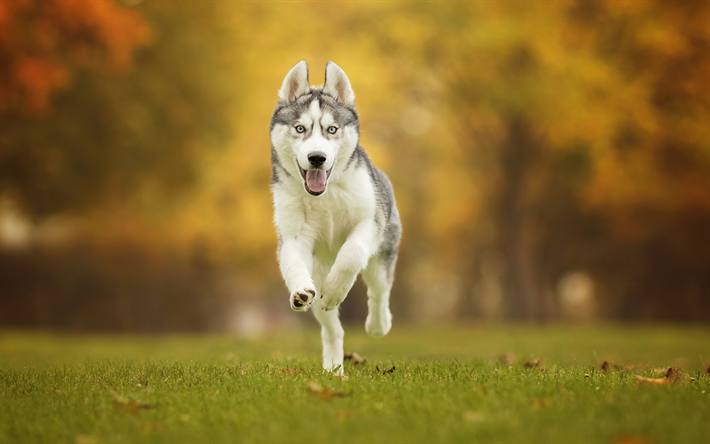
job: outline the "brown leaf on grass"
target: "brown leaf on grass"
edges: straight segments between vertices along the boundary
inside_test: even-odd
[[[390,374],[394,372],[396,368],[394,365],[391,369],[382,371],[382,373],[383,375],[388,374]],[[381,371],[378,365],[376,365],[375,369],[376,373],[380,373]]]
[[[498,362],[504,365],[509,365],[513,364],[516,360],[516,356],[514,354],[510,353],[505,353],[498,358]]]
[[[649,385],[658,386],[670,384],[682,384],[688,381],[689,377],[676,368],[669,367],[663,372],[665,377],[663,378],[650,378],[639,376],[635,376],[640,385],[645,384]],[[657,372],[662,369],[653,369],[653,371]]]
[[[689,380],[688,376],[677,368],[669,367],[663,372],[665,378],[646,378],[642,376],[636,376],[636,379],[639,383],[639,385],[645,384],[659,386],[659,385],[674,384],[683,384]],[[654,372],[661,373],[657,370],[663,370],[665,369],[653,369]]]
[[[666,378],[650,378],[639,376],[637,374],[636,378],[640,386],[641,385],[648,385],[659,386],[668,384],[672,381]]]
[[[541,358],[538,358],[533,361],[527,361],[524,363],[524,367],[527,368],[531,368],[538,367],[541,361]]]
[[[674,384],[681,384],[687,382],[689,376],[683,373],[679,369],[675,368],[669,368],[665,375],[670,382]]]
[[[130,411],[134,411],[146,409],[150,409],[151,407],[150,405],[142,403],[138,401],[133,399],[129,399],[120,395],[115,395],[113,399],[113,403],[119,407],[126,409]]]
[[[282,373],[293,375],[295,375],[296,371],[295,369],[281,369]]]
[[[314,394],[324,397],[324,398],[341,397],[347,396],[346,394],[333,390],[329,388],[324,388],[314,381],[310,381],[307,386],[307,391]]]
[[[345,353],[344,356],[344,360],[352,360],[355,365],[364,364],[367,360],[367,358],[365,358],[361,357],[358,353],[354,352],[352,353]]]
[[[333,376],[334,377],[337,377],[343,380],[344,381],[348,381],[349,379],[349,378],[346,374],[342,373],[332,373],[331,376],[331,380]]]
[[[614,368],[618,370],[633,371],[635,367],[633,365],[629,366],[625,366],[616,364],[614,364]]]
[[[626,366],[617,364],[613,364],[613,368],[617,370],[633,371],[634,370],[634,366]],[[611,369],[612,368],[612,364],[607,361],[603,361],[600,367],[600,371],[607,371]]]

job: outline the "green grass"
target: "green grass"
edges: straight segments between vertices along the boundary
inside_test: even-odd
[[[710,361],[710,332],[707,328],[591,326],[514,327],[510,326],[462,327],[396,327],[389,336],[376,340],[363,335],[361,327],[346,328],[346,349],[368,357],[366,365],[346,364],[347,382],[319,371],[319,339],[316,331],[296,331],[253,340],[208,336],[76,336],[4,331],[0,337],[0,442],[58,442],[81,443],[126,442],[540,442],[620,442],[627,438],[647,442],[710,442],[710,378],[704,372]],[[659,377],[654,367],[679,366],[691,381],[661,386],[638,386],[636,375]],[[599,371],[603,360],[636,367],[632,370]],[[503,353],[514,353],[518,359],[514,364],[500,364],[496,358]],[[524,362],[539,357],[545,369],[524,367]],[[390,375],[381,372],[396,366]]]

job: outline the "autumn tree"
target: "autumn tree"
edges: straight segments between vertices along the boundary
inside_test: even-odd
[[[2,134],[0,138],[0,183],[3,193],[19,202],[29,214],[40,217],[55,213],[100,208],[118,204],[137,205],[154,213],[169,202],[168,196],[195,183],[199,154],[220,145],[229,132],[224,120],[229,96],[236,91],[220,78],[226,67],[220,57],[227,41],[220,23],[219,5],[198,6],[193,4],[170,5],[164,2],[130,4],[113,0],[81,1],[62,0],[50,1],[19,0],[0,3],[0,57],[2,61]],[[209,47],[198,44],[201,34],[211,41]]]

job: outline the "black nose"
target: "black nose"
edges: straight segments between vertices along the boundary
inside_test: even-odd
[[[326,157],[324,153],[320,152],[313,152],[308,155],[308,159],[312,166],[319,167],[326,161]]]

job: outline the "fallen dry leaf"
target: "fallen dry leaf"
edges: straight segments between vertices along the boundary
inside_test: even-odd
[[[344,381],[350,380],[349,379],[349,378],[346,374],[342,373],[332,373],[331,376],[331,380],[333,376],[336,377],[340,378]]]
[[[620,370],[633,371],[635,367],[633,365],[629,366],[625,366],[616,364],[614,364],[614,368],[618,370]]]
[[[541,361],[541,358],[538,358],[533,361],[526,361],[524,365],[526,369],[527,368],[531,368],[538,367]]]
[[[516,360],[516,356],[514,354],[510,353],[505,353],[498,358],[498,362],[504,365],[509,365],[513,364]]]
[[[295,375],[296,371],[295,369],[282,369],[281,371],[284,373],[292,375]]]
[[[617,370],[633,371],[635,366],[631,365],[632,366],[626,366],[617,364],[613,364],[613,368]],[[601,364],[600,369],[600,371],[607,371],[611,369],[612,365],[612,364],[607,361],[605,361]]]
[[[682,373],[679,369],[675,368],[669,368],[665,375],[670,382],[674,384],[685,383],[688,379],[688,375]]]
[[[651,385],[658,386],[669,384],[681,384],[685,383],[689,379],[688,375],[682,373],[679,369],[670,367],[666,369],[664,375],[666,376],[663,378],[648,378],[640,376],[636,376],[637,381],[641,384],[647,384]]]
[[[150,405],[142,403],[136,400],[126,398],[120,395],[115,395],[113,399],[113,403],[118,406],[126,409],[132,411],[140,410],[145,409],[150,409],[151,407]]]
[[[384,375],[389,373],[389,374],[393,373],[396,368],[394,365],[391,369],[382,371],[383,376]],[[375,369],[376,373],[380,373],[381,370],[380,370],[378,365],[376,365]]]
[[[347,360],[352,360],[355,365],[363,364],[368,360],[365,358],[361,357],[358,353],[354,352],[352,353],[345,353],[344,355],[344,359]]]
[[[668,384],[672,381],[666,378],[649,378],[640,376],[636,376],[636,378],[639,384],[646,384],[655,386],[659,386]]]
[[[343,397],[348,395],[343,393],[335,391],[329,388],[324,388],[314,381],[310,381],[307,386],[307,391],[311,392],[311,393],[319,395],[326,398],[331,397]]]

